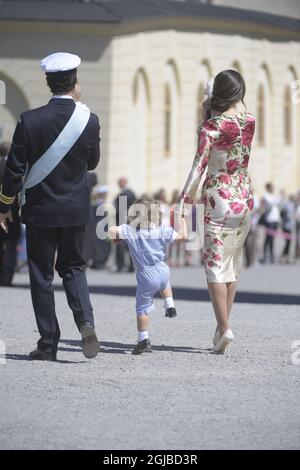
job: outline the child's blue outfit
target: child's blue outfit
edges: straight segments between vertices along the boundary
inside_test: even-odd
[[[155,294],[170,286],[170,271],[168,266],[165,261],[167,244],[175,240],[177,236],[177,232],[170,226],[154,226],[147,229],[135,229],[129,225],[121,225],[120,239],[123,238],[128,247],[136,269],[137,286],[136,297],[136,315],[147,314],[154,309],[153,300]]]

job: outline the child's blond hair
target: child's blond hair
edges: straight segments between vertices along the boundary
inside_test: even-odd
[[[143,197],[135,202],[129,209],[128,218],[129,223],[137,223],[137,228],[144,228],[148,229],[152,225],[156,226],[160,226],[162,222],[162,214],[161,205],[159,201],[153,198]]]

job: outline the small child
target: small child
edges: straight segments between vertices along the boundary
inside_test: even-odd
[[[136,306],[138,337],[138,341],[131,354],[140,354],[144,352],[152,352],[150,343],[148,330],[149,324],[149,313],[154,309],[153,300],[155,294],[159,291],[164,300],[165,316],[171,318],[177,315],[174,305],[173,296],[170,280],[170,271],[168,266],[165,261],[167,244],[177,240],[183,240],[187,239],[187,226],[184,218],[180,218],[180,228],[177,233],[171,226],[161,225],[162,214],[159,202],[153,199],[147,198],[143,198],[135,203],[131,208],[139,208],[139,217],[131,221],[138,220],[137,226],[125,224],[118,226],[110,227],[108,234],[110,238],[119,239],[124,240],[128,247],[136,269],[137,286],[136,295]]]

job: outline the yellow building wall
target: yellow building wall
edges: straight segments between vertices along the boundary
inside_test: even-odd
[[[266,147],[260,149],[254,141],[250,169],[257,194],[261,194],[265,183],[270,180],[274,181],[277,190],[284,189],[289,193],[300,189],[300,114],[299,103],[294,105],[297,118],[294,146],[285,147],[283,143],[283,91],[286,80],[286,71],[292,66],[299,81],[300,77],[300,44],[296,42],[278,42],[226,34],[183,32],[173,30],[143,32],[116,36],[111,40],[96,30],[91,34],[87,28],[83,33],[73,33],[27,32],[25,36],[22,32],[0,33],[0,40],[4,53],[0,54],[0,79],[4,74],[23,94],[29,108],[40,106],[47,102],[50,96],[44,77],[39,68],[39,60],[46,55],[55,51],[62,50],[79,53],[83,59],[79,71],[79,78],[83,92],[82,101],[99,115],[102,128],[102,159],[97,170],[100,182],[109,185],[111,197],[117,190],[117,179],[121,176],[127,176],[130,184],[138,193],[145,192],[151,193],[164,186],[169,194],[176,188],[181,189],[191,166],[196,147],[196,96],[200,78],[199,73],[201,62],[206,61],[214,74],[237,62],[245,79],[247,87],[246,101],[248,110],[255,115],[257,106],[256,94],[260,68],[264,65],[270,78],[270,106],[267,111],[270,117]],[[171,60],[175,67],[178,81],[178,111],[175,138],[175,151],[169,158],[165,158],[164,145],[164,89],[166,65]],[[141,68],[145,74],[149,96],[147,140],[147,155],[136,155],[134,148],[135,128],[133,98],[133,86],[136,73]],[[0,105],[0,124],[6,124],[2,139],[11,139],[15,120],[11,114],[8,106]],[[142,170],[145,166],[145,177]]]
[[[155,191],[162,187],[170,191],[176,188],[181,188],[191,166],[195,150],[196,120],[196,92],[199,82],[199,66],[204,61],[208,61],[213,74],[230,67],[237,61],[247,84],[246,102],[248,110],[255,115],[257,106],[256,96],[260,70],[263,65],[270,76],[270,103],[268,111],[269,121],[266,139],[267,145],[260,149],[254,140],[250,169],[256,192],[262,194],[266,181],[273,180],[277,190],[284,189],[290,193],[300,189],[299,103],[295,104],[297,119],[297,130],[293,146],[285,147],[283,140],[283,91],[286,84],[285,77],[288,68],[292,66],[300,79],[300,44],[295,42],[279,42],[218,34],[169,31],[147,32],[113,38],[111,122],[110,135],[110,161],[114,162],[108,173],[108,185],[116,190],[115,182],[118,176],[124,175],[128,177],[133,188],[140,175],[135,170],[135,164],[128,139],[128,123],[132,105],[132,86],[136,71],[141,68],[145,71],[150,88],[150,125],[148,131],[148,172],[145,191]],[[164,157],[164,75],[165,65],[171,58],[176,65],[179,79],[180,110],[178,118],[178,134],[176,140],[178,151],[176,157],[168,159]]]

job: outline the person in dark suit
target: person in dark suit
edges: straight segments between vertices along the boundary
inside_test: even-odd
[[[128,181],[125,177],[121,177],[118,182],[119,187],[121,191],[116,198],[114,203],[116,211],[116,224],[121,225],[127,222],[127,217],[128,211],[131,205],[135,203],[136,197],[134,193],[128,186]],[[120,242],[116,246],[116,258],[117,272],[121,272],[126,269],[125,264],[125,255],[127,252],[129,259],[129,267],[127,268],[128,272],[134,272],[134,267],[133,262],[128,249],[124,243]],[[123,201],[125,202],[123,207]]]
[[[9,222],[9,229],[8,234],[0,230],[0,286],[11,286],[16,269],[17,261],[17,245],[20,235],[21,229],[19,213],[19,205],[17,199],[13,204],[11,209],[13,222]],[[0,146],[0,188],[1,188],[5,166],[11,144],[8,142],[3,142]]]
[[[22,220],[26,225],[26,232],[29,270],[32,301],[38,328],[41,337],[35,350],[30,353],[30,358],[34,360],[56,360],[57,347],[60,337],[60,331],[55,311],[53,283],[55,255],[57,250],[55,268],[62,279],[69,306],[73,312],[75,322],[81,334],[84,355],[89,358],[95,357],[99,351],[99,345],[94,327],[93,309],[90,300],[85,271],[86,263],[83,255],[85,232],[89,216],[89,191],[87,183],[87,170],[94,170],[100,160],[99,137],[100,129],[98,117],[90,112],[86,125],[71,147],[56,166],[37,184],[26,190],[26,201],[22,208]],[[7,230],[7,220],[10,216],[10,208],[22,186],[26,188],[26,177],[23,183],[23,176],[30,173],[49,148],[56,149],[46,163],[49,164],[59,150],[54,145],[78,108],[79,85],[77,83],[77,68],[81,61],[77,55],[56,52],[41,61],[41,69],[46,72],[47,83],[53,95],[48,104],[22,114],[14,132],[13,140],[4,171],[2,190],[0,197],[0,225]],[[73,138],[76,133],[73,128]]]

